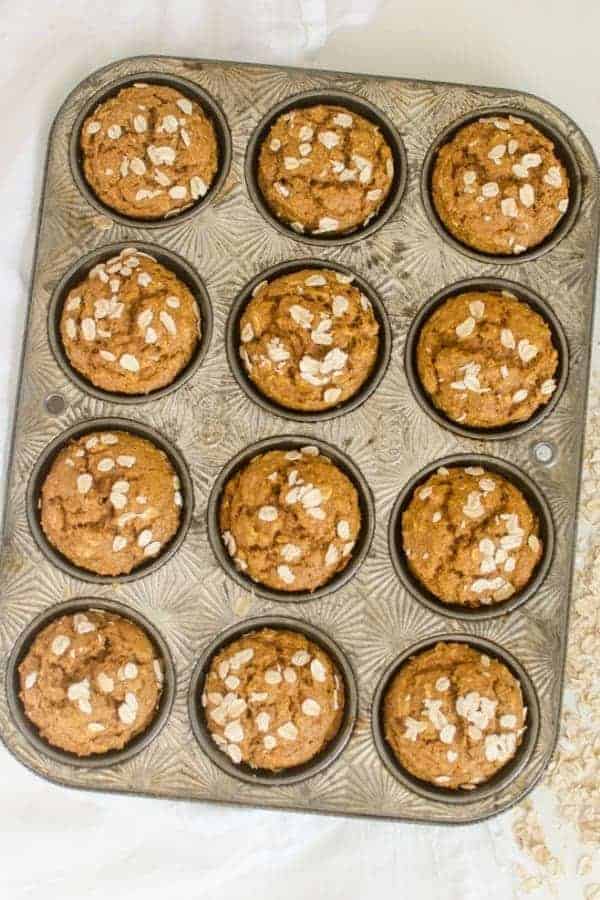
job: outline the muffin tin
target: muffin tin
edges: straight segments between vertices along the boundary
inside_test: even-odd
[[[88,77],[70,94],[57,115],[50,138],[5,509],[4,546],[0,568],[0,731],[7,747],[23,763],[54,782],[80,788],[426,822],[468,823],[504,810],[532,788],[548,764],[557,738],[567,634],[590,347],[600,198],[596,162],[586,138],[565,114],[531,95],[494,89],[358,75],[146,56],[114,63]],[[316,265],[352,270],[374,293],[386,343],[380,370],[362,397],[322,416],[284,415],[254,395],[235,355],[236,297],[244,298],[249,284],[274,266]],[[172,663],[164,712],[127,754],[76,762],[46,745],[24,719],[15,682],[15,664],[41,623],[79,605],[114,608],[124,616],[140,617]],[[549,548],[527,595],[474,616],[413,596],[394,537],[392,511],[406,487],[428,467],[458,455],[507,472],[536,500]],[[490,284],[509,278],[527,301],[540,300],[561,350],[560,388],[543,415],[509,433],[474,434],[452,427],[419,395],[405,341],[416,315],[467,278]],[[220,552],[213,507],[225,472],[265,444],[321,444],[362,486],[365,531],[352,566],[327,590],[308,598],[266,592],[232,571]],[[334,744],[306,771],[269,778],[228,764],[207,745],[195,702],[198,680],[212,652],[228,638],[268,621],[308,633],[335,653],[350,689],[346,720]],[[456,794],[410,782],[395,764],[380,736],[379,701],[384,684],[404,658],[441,638],[472,641],[507,662],[520,677],[530,710],[530,730],[517,756],[500,777],[474,791]],[[39,530],[35,498],[51,454],[70,436],[99,428],[124,428],[155,438],[177,464],[184,489],[184,522],[173,543],[158,559],[121,580],[91,577],[51,552]],[[137,246],[174,268],[191,286],[205,314],[205,340],[191,369],[172,388],[135,400],[97,391],[72,372],[56,339],[56,309],[67,285],[90,263],[120,248]],[[572,180],[571,206],[552,237],[535,251],[516,257],[486,257],[459,246],[431,216],[428,182],[434,149],[465,120],[492,112],[518,112],[554,137]],[[220,174],[202,202],[162,221],[138,222],[111,212],[92,195],[81,177],[77,141],[82,120],[97,103],[131,81],[162,82],[197,95],[217,126],[222,156]],[[378,217],[351,235],[318,237],[296,234],[264,212],[253,181],[258,141],[274,116],[296,102],[343,102],[380,123],[397,157],[394,188]]]

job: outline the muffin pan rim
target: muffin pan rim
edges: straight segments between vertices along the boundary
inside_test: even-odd
[[[380,107],[360,95],[335,87],[331,89],[318,88],[293,94],[273,105],[261,118],[247,141],[244,158],[244,181],[247,193],[257,211],[273,227],[283,235],[295,241],[324,249],[345,246],[370,237],[394,217],[399,209],[406,191],[408,180],[408,158],[402,137],[395,124]],[[264,198],[258,183],[257,168],[261,146],[272,124],[289,109],[297,106],[304,108],[321,105],[344,106],[378,125],[390,148],[394,161],[394,174],[389,193],[377,212],[368,223],[343,233],[333,232],[330,236],[296,231],[275,215]]]
[[[375,532],[375,503],[372,492],[361,470],[348,454],[324,440],[309,435],[283,434],[264,438],[246,446],[222,467],[212,485],[208,499],[206,516],[208,540],[214,555],[223,570],[240,586],[265,599],[285,603],[303,603],[320,599],[339,590],[357,575],[369,552]],[[326,456],[347,476],[357,491],[362,519],[360,532],[348,564],[331,579],[313,591],[287,592],[268,587],[247,577],[236,568],[223,543],[219,524],[220,500],[224,489],[230,478],[257,457],[271,450],[291,450],[312,445],[318,447],[321,455]]]
[[[193,518],[194,508],[194,493],[192,480],[184,457],[180,450],[154,428],[141,422],[119,417],[99,417],[81,421],[62,431],[49,442],[38,455],[29,477],[26,492],[26,512],[29,529],[39,550],[55,566],[69,576],[95,585],[124,584],[135,581],[158,570],[172,558],[184,543]],[[58,453],[72,440],[97,431],[124,431],[148,440],[165,453],[180,480],[183,499],[179,526],[175,534],[157,557],[135,568],[129,573],[115,576],[98,574],[77,566],[52,545],[44,533],[39,519],[38,502],[44,481]]]
[[[213,333],[213,314],[210,296],[202,277],[190,263],[168,247],[134,238],[130,241],[120,241],[102,245],[74,261],[64,272],[52,292],[48,308],[48,339],[54,358],[64,373],[81,391],[101,400],[126,407],[137,406],[154,402],[181,388],[198,373],[209,352]],[[60,332],[60,322],[66,297],[70,291],[85,278],[93,267],[117,255],[127,248],[133,248],[142,253],[147,253],[182,281],[191,292],[200,318],[201,334],[193,354],[186,366],[179,372],[171,383],[145,394],[125,394],[118,392],[111,392],[92,383],[70,363]]]
[[[272,613],[252,616],[228,626],[217,633],[198,655],[191,675],[187,698],[188,717],[195,738],[202,750],[215,765],[227,774],[246,783],[273,787],[297,784],[315,776],[330,767],[344,752],[355,728],[358,715],[358,688],[355,674],[345,651],[327,632],[308,621],[283,614]],[[271,773],[261,769],[252,770],[247,764],[234,764],[223,751],[219,749],[211,738],[200,700],[205,676],[211,661],[215,654],[234,641],[248,634],[266,628],[283,631],[293,631],[301,634],[320,646],[331,658],[344,682],[345,702],[342,720],[337,733],[316,756],[301,765]]]
[[[513,612],[529,601],[534,602],[536,595],[546,579],[554,557],[555,545],[555,526],[552,514],[544,496],[534,480],[523,469],[507,460],[485,453],[471,453],[465,452],[448,455],[435,460],[418,470],[403,486],[396,498],[389,517],[387,535],[387,543],[393,568],[401,584],[413,598],[433,612],[464,623],[474,623],[493,619]],[[464,468],[470,466],[478,466],[502,476],[522,492],[538,517],[543,545],[543,554],[529,582],[520,590],[506,600],[490,605],[470,607],[447,603],[436,597],[410,571],[401,542],[401,518],[417,487],[443,466],[449,468]]]
[[[55,762],[80,769],[98,769],[121,764],[133,758],[157,738],[169,719],[175,700],[177,688],[177,676],[175,664],[169,647],[159,628],[137,609],[126,603],[108,598],[79,595],[48,607],[36,616],[21,630],[10,652],[6,668],[5,679],[8,707],[14,724],[31,745]],[[41,630],[63,615],[96,610],[107,611],[140,626],[160,655],[163,666],[163,685],[155,715],[145,730],[134,737],[121,749],[81,757],[51,744],[40,735],[37,727],[27,716],[19,696],[19,666]]]
[[[521,436],[536,427],[556,409],[566,386],[569,377],[570,363],[569,344],[562,324],[547,300],[527,285],[493,275],[481,275],[462,279],[447,285],[431,295],[414,316],[406,336],[403,359],[404,369],[413,396],[427,415],[441,427],[462,437],[479,441],[495,441],[508,440]],[[546,404],[539,406],[529,419],[494,428],[477,428],[464,425],[449,418],[441,409],[437,408],[423,386],[417,368],[417,350],[421,331],[431,315],[446,301],[463,293],[477,290],[496,292],[509,291],[542,317],[551,330],[554,345],[559,357],[555,378],[557,386],[551,398]]]
[[[439,236],[457,251],[479,262],[495,265],[512,265],[537,259],[549,252],[569,233],[579,217],[582,201],[582,174],[576,155],[571,147],[569,139],[537,113],[524,108],[506,105],[491,107],[470,112],[451,122],[437,134],[427,150],[421,167],[420,184],[421,201],[429,221]],[[492,254],[481,251],[459,240],[446,227],[437,213],[433,200],[431,183],[438,152],[443,146],[451,141],[462,127],[478,121],[482,117],[506,117],[511,115],[522,118],[529,122],[553,142],[556,154],[565,167],[569,178],[569,207],[557,222],[553,230],[538,244],[519,254]]]
[[[397,655],[386,667],[378,679],[371,705],[371,731],[379,757],[390,773],[406,787],[426,799],[455,806],[475,803],[499,793],[518,778],[532,756],[539,741],[541,726],[540,707],[536,689],[526,669],[515,656],[498,643],[478,634],[443,632],[422,639],[411,644]],[[527,708],[526,727],[522,741],[513,757],[491,778],[472,789],[443,789],[420,779],[405,769],[396,757],[385,736],[383,717],[383,707],[388,688],[396,674],[413,658],[441,643],[464,643],[475,649],[480,649],[506,666],[520,683],[524,704]]]
[[[369,400],[378,388],[388,369],[392,355],[393,337],[388,313],[384,302],[375,288],[364,278],[349,267],[335,260],[326,260],[314,257],[284,260],[256,274],[238,293],[232,303],[225,328],[226,351],[230,370],[239,386],[253,403],[276,416],[291,422],[313,423],[326,421],[352,413]],[[341,404],[324,410],[308,411],[296,410],[282,406],[262,392],[252,381],[239,357],[239,322],[252,296],[253,289],[264,280],[270,282],[281,276],[292,274],[305,268],[318,270],[327,269],[353,276],[353,282],[367,297],[372,305],[374,314],[380,328],[377,358],[374,366],[367,378],[356,392]]]
[[[110,218],[119,225],[136,229],[153,229],[165,228],[188,220],[218,200],[230,172],[232,159],[232,138],[227,118],[219,102],[207,91],[193,82],[176,74],[165,71],[143,71],[119,77],[100,88],[82,104],[71,129],[68,148],[70,174],[73,180],[84,199],[101,214]],[[176,212],[157,219],[149,219],[130,217],[110,207],[99,198],[86,180],[83,170],[80,137],[84,122],[100,104],[117,95],[119,91],[138,82],[173,87],[185,97],[190,97],[198,103],[213,125],[219,150],[219,159],[217,171],[205,196]]]

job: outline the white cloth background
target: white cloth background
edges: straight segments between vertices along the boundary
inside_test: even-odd
[[[0,188],[5,225],[0,231],[0,404],[2,453],[7,446],[27,300],[46,141],[51,120],[66,93],[90,71],[120,57],[150,52],[284,63],[512,87],[538,93],[568,111],[599,148],[600,144],[600,94],[597,83],[597,42],[600,31],[600,5],[594,0],[485,3],[480,0],[416,0],[404,2],[369,0],[119,0],[0,0]],[[0,896],[6,900],[23,900],[43,895],[48,900],[142,900],[195,898],[231,900],[254,895],[269,900],[350,900],[354,898],[406,896],[421,900],[508,900],[515,889],[514,863],[520,858],[511,833],[511,812],[488,823],[459,829],[424,827],[87,794],[56,788],[27,772],[0,747]],[[572,833],[553,816],[552,803],[541,790],[534,795],[544,817],[552,847],[572,873],[578,850]],[[581,882],[568,875],[555,881],[559,898],[583,897]]]

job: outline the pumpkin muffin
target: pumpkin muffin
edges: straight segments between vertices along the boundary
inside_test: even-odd
[[[446,604],[475,608],[504,601],[525,588],[532,578],[543,553],[538,517],[519,489],[502,476],[479,467],[442,467],[416,488],[402,516],[402,544],[410,571],[429,592]]]
[[[148,440],[126,431],[91,433],[72,441],[56,454],[42,486],[39,502],[41,526],[50,544],[75,565],[100,575],[118,576],[129,573],[161,552],[173,538],[179,526],[183,501],[178,477],[165,453]]]
[[[95,266],[81,282],[69,291],[64,303],[60,323],[61,339],[68,358],[74,369],[95,386],[107,391],[131,395],[146,394],[171,384],[189,363],[198,345],[201,327],[197,304],[188,287],[172,272],[149,255],[129,247],[115,257]]]
[[[96,609],[62,616],[43,628],[37,635],[19,667],[20,696],[26,716],[38,729],[41,736],[51,745],[83,757],[123,748],[137,735],[145,731],[155,717],[163,685],[163,665],[146,633],[136,624],[115,614]]]
[[[258,164],[258,184],[268,206],[277,218],[297,231],[313,234],[343,234],[365,225],[379,210],[390,192],[394,173],[394,163],[391,149],[377,125],[348,109],[338,106],[319,105],[294,109],[281,115],[272,126],[260,149]]]
[[[489,780],[515,756],[525,730],[526,714],[520,684],[504,664],[463,643],[438,643],[435,647],[419,654],[403,665],[392,681],[384,699],[383,717],[385,737],[401,766],[417,778],[446,789],[471,789]]]
[[[352,285],[352,277],[327,269],[304,269],[258,285],[240,320],[240,357],[250,378],[263,394],[285,408],[302,411],[318,411],[332,408],[346,401],[358,392],[372,372],[376,362],[379,343],[379,326],[368,298]]]
[[[509,116],[483,117],[461,128],[450,141],[439,149],[432,176],[432,193],[434,206],[444,225],[453,236],[466,245],[485,253],[498,255],[519,254],[538,245],[551,234],[568,208],[569,198],[569,180],[565,167],[556,154],[552,141],[529,122],[519,117]]]
[[[494,428],[526,421],[550,400],[556,389],[555,377],[558,365],[558,353],[553,343],[551,330],[545,320],[527,304],[507,292],[469,291],[448,299],[432,313],[421,329],[417,349],[417,368],[422,385],[436,407],[455,422],[477,428]]]
[[[124,88],[115,96],[101,103],[85,121],[81,130],[80,143],[84,176],[93,192],[106,206],[130,218],[154,220],[178,213],[206,195],[217,173],[219,158],[218,144],[213,123],[198,103],[168,86],[140,83]]]
[[[330,459],[320,454],[316,447],[309,446],[288,451],[275,450],[256,456],[227,482],[220,502],[219,519],[222,540],[236,567],[252,579],[270,588],[288,592],[312,591],[327,583],[348,565],[361,525],[361,516],[357,491],[351,481]]]
[[[323,750],[337,734],[342,721],[345,700],[343,681],[334,663],[325,651],[298,632],[268,628],[247,634],[231,643],[214,656],[205,680],[202,698],[207,726],[215,743],[235,764],[244,763],[254,768],[277,772],[307,763]]]

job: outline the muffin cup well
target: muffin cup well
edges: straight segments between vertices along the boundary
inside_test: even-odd
[[[526,286],[493,276],[465,279],[443,288],[430,298],[416,315],[408,331],[404,351],[404,366],[409,385],[416,400],[429,416],[445,429],[465,437],[477,440],[501,440],[516,437],[534,428],[553,411],[559,401],[567,381],[569,370],[569,353],[568,344],[562,325],[548,303]],[[558,353],[558,367],[555,376],[557,387],[548,403],[538,408],[528,420],[491,428],[470,427],[452,420],[441,410],[436,407],[423,385],[418,372],[417,351],[421,330],[433,313],[448,299],[469,291],[511,292],[519,300],[524,302],[542,317],[551,330],[553,343]]]
[[[309,422],[325,421],[347,414],[362,405],[377,388],[384,376],[390,360],[392,345],[392,331],[385,306],[378,294],[367,282],[347,267],[335,262],[312,258],[289,261],[276,265],[255,276],[237,296],[231,308],[226,328],[226,348],[229,365],[236,381],[253,402],[274,415],[290,420]],[[379,343],[376,361],[371,373],[355,394],[337,406],[325,410],[313,411],[294,410],[283,406],[271,399],[257,387],[247,373],[239,356],[240,336],[239,323],[248,303],[252,298],[252,291],[259,284],[303,269],[329,269],[354,278],[352,284],[368,297],[372,305],[374,315],[379,325]]]
[[[553,557],[555,537],[554,525],[549,507],[542,493],[533,481],[522,470],[508,462],[491,456],[479,454],[456,454],[432,462],[413,476],[402,489],[393,507],[389,521],[388,536],[389,551],[395,571],[406,590],[421,603],[434,612],[448,617],[470,622],[489,619],[505,614],[519,607],[532,597],[542,584],[549,570]],[[401,522],[403,513],[410,501],[416,488],[441,467],[451,468],[456,467],[464,468],[469,466],[480,467],[502,476],[517,487],[531,505],[539,520],[540,538],[543,543],[543,555],[527,585],[508,599],[493,604],[473,608],[456,604],[444,603],[429,591],[410,570],[402,544]]]
[[[357,717],[358,693],[354,674],[346,655],[336,643],[322,630],[302,620],[284,616],[261,616],[248,619],[229,627],[219,634],[203,651],[192,673],[188,698],[188,711],[193,732],[203,751],[217,766],[228,774],[247,783],[274,786],[291,785],[316,775],[332,764],[341,754],[349,741]],[[342,721],[336,735],[314,758],[299,766],[277,772],[253,768],[244,763],[237,765],[215,744],[210,735],[201,701],[204,683],[211,661],[215,654],[232,642],[249,633],[264,628],[298,632],[321,647],[331,658],[344,681],[345,701]]]
[[[408,648],[393,661],[384,672],[375,691],[372,703],[372,732],[375,745],[381,759],[390,773],[411,791],[429,800],[456,805],[463,805],[479,801],[505,789],[520,775],[535,751],[540,731],[540,709],[536,691],[530,678],[518,661],[501,646],[485,638],[451,633],[444,633],[421,640]],[[439,642],[464,643],[505,664],[521,685],[524,703],[527,708],[526,728],[522,740],[513,759],[507,762],[493,777],[470,790],[439,787],[416,777],[402,766],[386,739],[383,713],[385,696],[393,678],[403,665],[413,657],[433,647]]]
[[[57,762],[81,768],[98,769],[124,762],[139,753],[155,739],[168,720],[175,699],[176,679],[175,667],[167,644],[158,630],[149,620],[136,610],[120,602],[100,598],[84,597],[56,604],[40,613],[19,635],[8,659],[6,674],[6,689],[9,707],[14,723],[27,740],[39,751]],[[107,611],[130,621],[142,628],[153,644],[163,664],[164,681],[156,715],[146,730],[137,735],[122,749],[82,757],[49,744],[40,734],[36,726],[27,716],[19,696],[20,690],[18,668],[40,631],[56,619],[64,615],[95,610]]]
[[[297,603],[320,598],[338,590],[355,575],[368,553],[373,537],[375,526],[375,508],[372,493],[361,471],[349,457],[333,445],[314,438],[295,435],[269,437],[247,447],[230,460],[218,475],[210,494],[207,511],[207,526],[209,542],[218,561],[227,574],[242,587],[262,597],[279,602]],[[348,565],[328,582],[311,592],[306,591],[288,592],[270,588],[252,580],[237,569],[223,544],[219,522],[220,503],[223,491],[230,478],[243,468],[256,456],[272,450],[295,450],[307,445],[316,446],[322,454],[331,460],[350,480],[357,490],[362,522],[360,532]]]
[[[267,221],[281,233],[298,241],[322,247],[343,246],[372,235],[390,219],[398,208],[406,186],[407,176],[407,157],[403,142],[394,124],[379,108],[364,98],[354,94],[324,89],[308,91],[294,95],[277,104],[261,119],[249,140],[245,161],[245,179],[248,192],[256,208]],[[276,119],[289,110],[314,106],[319,104],[341,106],[350,110],[377,125],[388,144],[392,153],[394,164],[394,175],[388,196],[378,211],[366,226],[359,227],[349,232],[318,235],[297,232],[274,214],[264,197],[258,183],[258,160],[261,147]]]
[[[196,84],[178,76],[163,72],[141,72],[122,77],[106,85],[87,100],[76,117],[70,136],[69,147],[69,159],[72,176],[82,195],[97,211],[122,225],[146,229],[166,227],[172,224],[178,224],[194,216],[213,202],[226,180],[231,164],[232,148],[231,137],[226,117],[220,106],[210,94]],[[84,175],[80,145],[81,130],[86,119],[100,104],[117,95],[119,91],[136,83],[153,84],[173,88],[199,105],[213,123],[219,150],[218,169],[206,195],[183,209],[159,219],[148,219],[125,216],[107,205],[95,194]]]
[[[87,254],[72,264],[59,281],[52,293],[48,311],[48,333],[50,345],[57,362],[68,377],[84,392],[101,400],[130,406],[150,403],[175,391],[196,374],[208,351],[213,329],[213,316],[211,302],[206,288],[201,278],[188,262],[172,251],[157,245],[134,240],[106,245]],[[172,272],[188,287],[196,302],[200,319],[201,335],[190,361],[171,383],[146,394],[128,394],[107,391],[95,385],[73,367],[66,353],[60,331],[60,323],[65,299],[72,288],[81,282],[95,266],[117,256],[128,247],[149,255]]]
[[[426,212],[431,223],[440,236],[456,250],[476,260],[497,265],[509,265],[521,263],[541,256],[556,246],[570,230],[576,219],[580,208],[582,196],[582,178],[575,154],[563,134],[541,117],[524,108],[496,106],[482,109],[470,113],[454,121],[441,132],[430,147],[425,157],[421,175],[421,197]],[[457,239],[449,232],[436,211],[432,196],[432,177],[439,150],[453,139],[457,132],[465,126],[476,122],[483,117],[506,117],[510,115],[519,117],[530,123],[553,142],[556,155],[565,167],[569,178],[569,206],[566,213],[561,217],[553,231],[537,245],[519,254],[491,254],[475,249]]]
[[[97,418],[76,424],[54,438],[41,453],[31,472],[26,495],[26,510],[30,530],[40,550],[53,565],[72,577],[94,584],[128,583],[156,571],[174,555],[183,543],[192,520],[194,501],[193,485],[186,463],[181,453],[158,432],[149,426],[128,419],[114,418]],[[183,503],[179,527],[171,541],[156,558],[142,564],[127,574],[114,576],[97,574],[75,565],[62,554],[50,543],[41,526],[39,504],[43,484],[51,466],[60,450],[71,441],[95,431],[124,431],[148,440],[165,452],[180,480]]]

